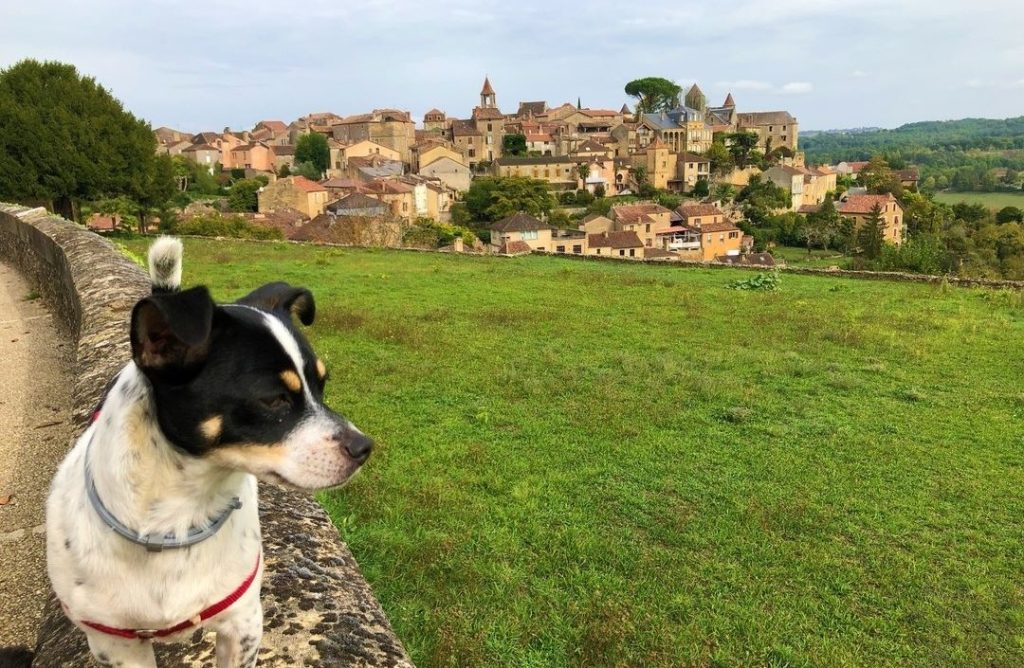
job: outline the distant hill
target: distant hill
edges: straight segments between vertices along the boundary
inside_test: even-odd
[[[923,148],[959,151],[971,150],[996,151],[1024,149],[1024,116],[1006,119],[990,119],[972,118],[949,121],[926,121],[907,124],[894,129],[859,129],[801,133],[801,147],[806,153],[808,161],[814,163],[833,163],[843,160],[865,160],[879,153],[900,153],[910,160],[908,153],[916,153]]]

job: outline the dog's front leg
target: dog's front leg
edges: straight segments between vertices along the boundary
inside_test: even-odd
[[[247,604],[237,608],[232,616],[216,626],[216,652],[218,668],[251,668],[256,665],[263,632],[263,620],[262,607],[257,596],[253,597]]]
[[[131,640],[105,634],[92,632],[86,634],[90,650],[95,664],[102,668],[157,668],[153,647],[151,641]]]

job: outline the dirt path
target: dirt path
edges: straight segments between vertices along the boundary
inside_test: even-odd
[[[36,298],[30,286],[11,265],[0,263],[0,648],[22,645],[34,647],[36,629],[49,586],[45,571],[44,506],[50,480],[73,435],[70,416],[73,350],[40,299]]]

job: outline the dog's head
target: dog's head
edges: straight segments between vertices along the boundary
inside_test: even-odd
[[[230,468],[249,472],[262,479],[303,488],[321,488],[340,485],[356,472],[369,455],[373,442],[346,419],[323,405],[323,391],[329,372],[294,322],[311,325],[315,315],[315,302],[310,291],[283,283],[269,283],[232,304],[215,305],[205,286],[179,291],[182,246],[176,239],[162,238],[149,249],[153,294],[139,301],[132,312],[131,343],[134,362],[150,381],[159,425],[170,441],[185,452]]]

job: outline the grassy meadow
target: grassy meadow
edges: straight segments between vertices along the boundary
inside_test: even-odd
[[[185,282],[208,284],[223,302],[273,279],[309,286],[317,298],[317,322],[307,331],[331,372],[327,401],[379,441],[364,472],[349,487],[321,498],[419,666],[1024,666],[1024,336],[1024,298],[1018,293],[783,274],[779,292],[744,292],[726,287],[749,271],[585,262],[534,256],[512,259],[186,239]],[[128,243],[141,256],[145,241]]]
[[[950,192],[945,191],[935,193],[934,197],[937,202],[951,205],[963,202],[970,204],[981,204],[995,211],[1008,206],[1012,206],[1024,209],[1024,193],[1002,192]]]

